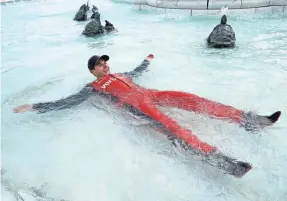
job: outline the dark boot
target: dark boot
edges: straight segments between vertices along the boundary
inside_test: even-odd
[[[277,122],[281,114],[281,111],[278,111],[269,116],[264,116],[258,115],[254,113],[250,112],[246,113],[243,114],[244,119],[243,121],[243,125],[247,131],[250,131],[262,128],[267,126],[271,126],[276,122]]]

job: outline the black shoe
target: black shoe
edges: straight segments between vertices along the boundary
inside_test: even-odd
[[[267,118],[273,123],[277,122],[278,120],[281,115],[281,111],[278,111],[269,116],[266,116],[266,118]]]
[[[271,126],[276,122],[277,122],[281,114],[281,111],[278,111],[269,116],[264,116],[258,115],[254,113],[251,112],[245,113],[242,115],[244,116],[243,125],[247,131],[250,131],[266,127],[267,126]]]
[[[217,151],[207,156],[206,155],[205,161],[209,164],[223,170],[225,174],[229,174],[239,178],[243,177],[244,175],[252,169],[252,165],[249,163],[241,161],[239,161],[233,158],[229,157],[225,155],[219,151]]]

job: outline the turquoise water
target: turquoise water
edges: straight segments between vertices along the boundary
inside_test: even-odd
[[[25,1],[1,5],[2,12],[1,43],[1,75],[2,83],[1,96],[2,118],[1,127],[2,139],[1,144],[2,170],[6,171],[3,177],[2,186],[10,186],[10,191],[2,190],[2,200],[16,200],[10,192],[16,192],[28,200],[37,200],[31,195],[33,187],[39,189],[46,193],[43,199],[80,201],[101,200],[105,201],[132,200],[142,201],[151,200],[190,200],[195,201],[220,200],[286,200],[287,172],[286,117],[287,107],[287,30],[286,13],[244,13],[228,15],[228,22],[236,31],[237,47],[232,50],[206,49],[204,40],[220,20],[220,14],[208,15],[201,14],[190,16],[188,11],[184,11],[153,9],[146,7],[139,11],[136,6],[115,3],[101,0],[91,2],[99,8],[103,20],[108,19],[118,29],[117,33],[94,38],[87,38],[80,34],[88,22],[76,22],[72,20],[78,8],[85,1],[52,0],[51,1]],[[253,164],[253,169],[241,179],[236,179],[198,161],[180,155],[163,139],[153,130],[140,126],[136,126],[125,123],[123,119],[112,111],[99,110],[92,101],[88,101],[74,108],[42,114],[29,113],[23,114],[13,114],[12,109],[21,104],[55,100],[77,92],[88,82],[93,80],[86,67],[88,58],[94,54],[109,54],[112,72],[128,71],[137,66],[149,53],[153,53],[155,58],[150,67],[136,82],[142,86],[154,88],[186,91],[248,111],[254,111],[261,114],[270,114],[278,110],[283,111],[280,120],[272,127],[255,134],[250,133],[235,125],[186,112],[173,109],[163,109],[182,124],[197,133],[200,138],[218,147],[227,154]]]

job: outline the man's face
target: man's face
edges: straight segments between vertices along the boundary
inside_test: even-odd
[[[95,66],[93,70],[91,70],[91,73],[97,77],[98,78],[100,78],[110,73],[110,70],[109,65],[106,63],[107,62],[101,59]]]

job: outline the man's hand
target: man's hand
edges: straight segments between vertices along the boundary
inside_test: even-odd
[[[153,54],[149,54],[146,58],[146,60],[150,61],[149,62],[153,59],[154,59],[154,55]]]
[[[31,104],[23,104],[25,105],[21,105],[13,109],[14,113],[23,113],[29,111],[33,111],[34,109],[33,110],[33,105]]]

